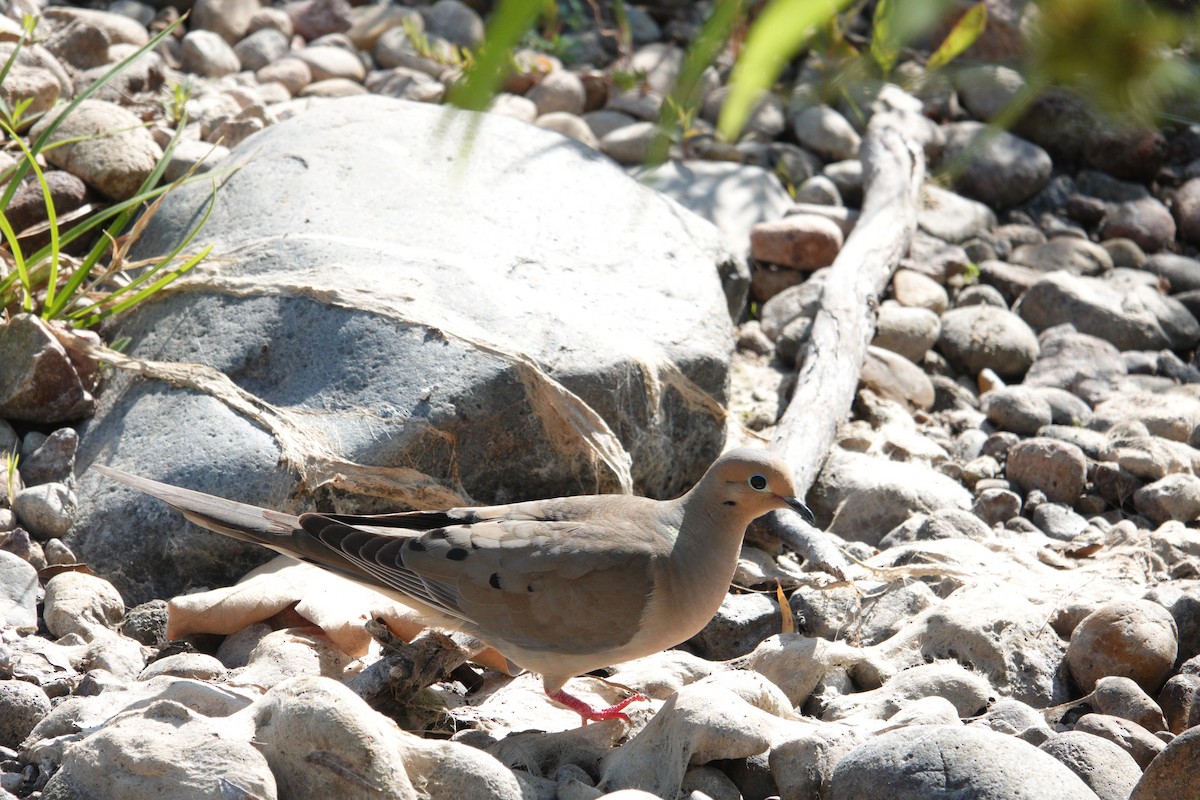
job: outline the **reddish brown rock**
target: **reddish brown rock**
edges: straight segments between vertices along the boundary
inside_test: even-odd
[[[1066,656],[1068,668],[1077,685],[1085,692],[1092,691],[1100,679],[1106,676],[1124,676],[1132,679],[1148,693],[1157,693],[1171,672],[1177,653],[1178,632],[1174,620],[1164,607],[1152,601],[1136,599],[1109,603],[1095,610],[1082,620],[1072,633]]]
[[[757,224],[751,231],[751,254],[758,261],[771,263],[796,270],[812,271],[832,264],[844,241],[842,230],[837,224],[827,218],[815,215],[792,215],[779,220]]]

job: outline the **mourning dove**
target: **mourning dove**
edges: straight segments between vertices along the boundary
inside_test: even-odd
[[[589,720],[627,717],[621,711],[636,695],[610,708],[596,709],[563,691],[568,679],[601,667],[653,654],[689,639],[706,625],[721,605],[735,570],[747,524],[771,510],[791,508],[812,521],[811,513],[797,496],[789,470],[780,458],[760,449],[741,448],[722,455],[688,493],[668,502],[627,495],[574,496],[494,506],[362,516],[310,513],[294,516],[168,485],[96,464],[95,470],[165,502],[202,527],[315,564],[395,598],[425,614],[433,627],[467,632],[495,648],[516,665],[543,676],[546,694]]]

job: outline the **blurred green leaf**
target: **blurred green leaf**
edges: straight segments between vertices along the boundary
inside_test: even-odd
[[[884,75],[888,74],[894,66],[902,43],[897,37],[898,31],[892,24],[895,11],[900,6],[896,0],[878,0],[873,17],[873,28],[870,46],[870,55]]]
[[[1196,21],[1136,0],[1041,0],[1031,41],[1027,70],[1031,81],[1046,85],[1053,84],[1074,88],[1102,111],[1152,120],[1175,93],[1197,91],[1196,67],[1183,59],[1177,47],[1195,52]]]
[[[713,12],[706,21],[700,33],[688,51],[670,95],[663,105],[660,117],[660,132],[651,147],[648,163],[652,164],[663,163],[671,140],[665,133],[687,118],[693,121],[703,101],[702,91],[702,80],[705,70],[714,63],[731,38],[735,26],[745,17],[745,0],[717,0]],[[677,132],[682,138],[688,130],[683,130]]]
[[[511,54],[526,33],[531,30],[542,11],[551,0],[499,0],[489,19],[484,42],[476,54],[475,59],[466,70],[462,80],[452,87],[447,97],[447,103],[466,110],[482,110],[486,107],[507,75],[511,64]]]
[[[810,39],[816,27],[832,18],[848,5],[852,0],[772,0],[754,22],[749,31],[745,46],[731,74],[728,94],[719,120],[718,131],[728,140],[735,141],[762,92],[771,88],[790,59],[797,55]]]
[[[984,31],[987,21],[987,10],[983,2],[979,2],[962,15],[930,58],[927,64],[928,69],[937,69],[947,64],[971,46]]]

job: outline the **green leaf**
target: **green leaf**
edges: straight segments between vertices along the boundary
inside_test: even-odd
[[[893,21],[896,11],[899,7],[899,3],[894,0],[879,0],[874,13],[872,26],[873,30],[870,45],[870,55],[885,76],[890,73],[895,64],[901,43],[897,38],[897,31]]]
[[[717,0],[712,13],[706,21],[700,33],[688,51],[670,95],[662,107],[658,134],[652,145],[648,161],[650,165],[665,161],[670,141],[664,132],[690,116],[693,120],[703,100],[700,91],[704,72],[716,59],[728,42],[737,23],[743,18],[745,0]],[[680,135],[687,135],[685,129]]]
[[[718,131],[729,141],[735,141],[761,94],[775,83],[787,62],[801,51],[810,39],[815,28],[838,14],[852,0],[772,0],[755,21],[749,31],[744,49],[731,74],[728,94],[719,120]]]
[[[511,61],[511,53],[526,33],[531,30],[545,3],[528,0],[499,0],[489,19],[484,42],[465,72],[462,80],[451,88],[447,96],[447,103],[466,110],[481,110],[486,107],[507,75]]]
[[[157,263],[144,271],[129,283],[108,294],[102,301],[70,313],[68,317],[75,321],[82,321],[87,328],[106,318],[135,306],[196,266],[212,251],[214,245],[208,245],[198,254],[191,257],[179,267],[168,271],[168,267],[191,242],[207,222],[215,206],[217,195],[217,184],[214,178],[210,201],[202,216],[175,248]],[[118,302],[113,302],[154,278],[155,280],[132,296]]]
[[[13,128],[0,120],[0,127],[20,148],[28,164],[32,168],[41,191],[47,215],[47,222],[50,235],[48,268],[49,272],[46,282],[46,306],[53,304],[57,283],[61,249],[57,216],[50,189],[44,175],[33,154]],[[27,285],[27,291],[32,291],[32,287]],[[43,318],[50,318],[43,313]],[[33,261],[34,265],[39,261]],[[15,241],[11,243],[15,246]]]
[[[984,31],[987,21],[987,11],[984,2],[979,2],[960,17],[946,37],[930,58],[927,65],[928,69],[937,69],[944,66],[971,46]]]
[[[32,297],[33,289],[31,279],[23,253],[20,247],[18,238],[6,215],[0,210],[0,232],[9,246],[16,270],[0,282],[0,300],[6,308],[8,302],[9,292],[12,286],[19,281],[22,291],[21,308],[26,312],[32,312]]]

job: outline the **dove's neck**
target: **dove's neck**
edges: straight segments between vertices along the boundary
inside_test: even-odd
[[[742,508],[726,506],[711,500],[712,494],[703,492],[700,485],[679,500],[682,513],[680,529],[671,554],[671,583],[689,609],[689,617],[694,614],[697,632],[716,613],[725,597],[735,571],[745,529],[753,519]]]

